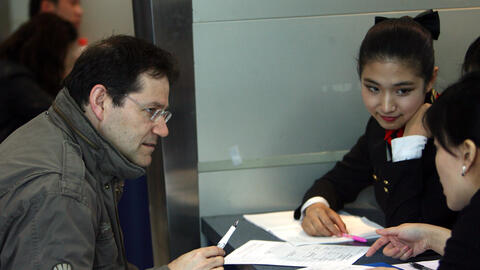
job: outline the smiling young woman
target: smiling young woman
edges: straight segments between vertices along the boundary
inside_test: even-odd
[[[360,78],[362,99],[367,110],[371,115],[364,134],[356,144],[332,170],[316,181],[306,193],[301,205],[295,212],[295,218],[303,218],[302,227],[309,235],[339,235],[347,232],[345,225],[336,211],[342,209],[345,203],[352,202],[363,188],[374,185],[376,200],[385,215],[385,226],[392,226],[408,222],[426,222],[451,228],[457,214],[448,209],[434,164],[435,148],[422,124],[423,115],[437,95],[433,87],[438,69],[434,63],[434,53],[432,36],[437,37],[439,29],[427,29],[410,16],[392,19],[384,19],[370,28],[361,44],[358,56],[358,73]],[[436,12],[429,11],[420,15],[423,21],[426,19],[438,23],[438,16]]]

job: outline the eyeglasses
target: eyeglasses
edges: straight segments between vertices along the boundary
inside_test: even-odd
[[[149,119],[154,122],[156,122],[161,118],[167,123],[170,119],[172,117],[172,113],[163,109],[158,109],[148,108],[143,105],[142,106],[139,102],[127,95],[123,95],[127,98],[133,102],[137,105],[143,110],[147,112],[150,116],[150,118]]]

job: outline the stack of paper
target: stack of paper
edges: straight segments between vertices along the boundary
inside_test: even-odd
[[[249,264],[292,266],[305,267],[317,267],[334,266],[343,266],[352,264],[366,253],[368,247],[342,245],[314,245],[294,246],[286,242],[272,241],[251,240],[235,250],[225,257],[225,264]],[[335,269],[331,267],[329,269]]]
[[[329,243],[337,243],[353,241],[351,238],[341,237],[314,237],[309,235],[304,232],[301,226],[301,222],[293,218],[293,211],[282,211],[262,214],[244,215],[245,219],[269,232],[275,236],[294,245],[303,245]],[[368,239],[377,238],[378,236],[375,231],[375,230],[383,227],[371,221],[364,217],[352,216],[345,212],[340,212],[340,216],[346,225],[349,234],[359,236]]]

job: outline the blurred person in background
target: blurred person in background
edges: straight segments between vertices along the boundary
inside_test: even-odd
[[[30,19],[36,15],[46,13],[51,13],[55,14],[64,19],[72,23],[79,32],[82,21],[83,15],[83,9],[80,0],[30,0],[29,5],[29,13]],[[75,45],[71,49],[72,60],[78,58],[81,53],[86,47],[88,43],[88,39],[85,37],[79,37]],[[73,66],[74,61],[69,65]]]
[[[66,66],[66,62],[73,64],[70,53],[70,48],[75,42],[77,38],[77,32],[74,26],[56,15],[47,13],[36,16],[22,25],[10,36],[0,44],[0,143],[4,140],[9,134],[49,107],[54,98],[60,89],[60,82],[71,68]]]
[[[42,13],[53,13],[70,22],[71,22],[78,30],[82,22],[83,10],[81,4],[79,0],[30,0],[29,5],[29,15],[31,18],[36,15]]]

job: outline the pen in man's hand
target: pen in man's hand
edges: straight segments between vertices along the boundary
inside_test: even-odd
[[[410,262],[409,264],[416,269],[425,270],[434,270],[430,268],[422,265],[415,262]]]
[[[221,239],[216,246],[223,249],[227,243],[234,231],[235,231],[238,224],[239,220],[236,220],[232,226],[231,226],[227,232]]]

